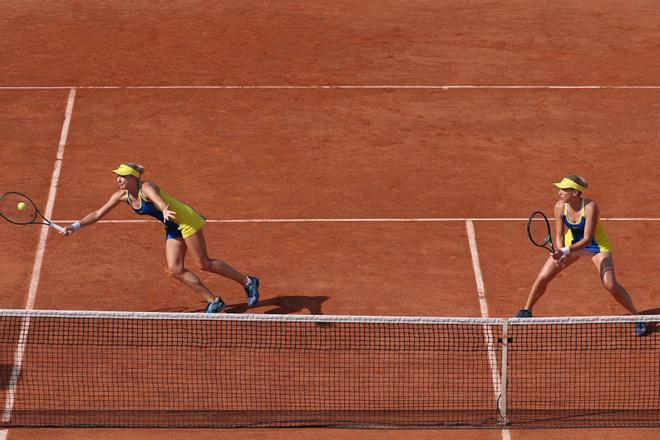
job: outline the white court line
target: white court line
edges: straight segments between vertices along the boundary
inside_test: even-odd
[[[486,221],[527,221],[529,218],[303,218],[279,219],[275,218],[273,219],[206,219],[210,223],[341,223],[362,222],[366,223],[375,222],[463,222],[469,221],[473,222]],[[156,220],[144,219],[126,219],[122,220],[101,220],[97,223],[160,223]],[[602,218],[599,220],[608,221],[660,221],[660,218],[640,217],[636,218]],[[55,223],[71,223],[76,220],[55,220]],[[553,218],[548,219],[553,221]]]
[[[635,90],[649,90],[660,89],[660,85],[159,85],[126,85],[122,86],[116,85],[101,86],[87,85],[74,86],[78,89],[107,90],[138,89],[159,89],[163,90],[172,89],[249,89],[304,90],[327,89],[372,90],[376,89],[395,90],[514,90],[566,90],[599,90],[612,89]],[[71,89],[73,86],[0,86],[0,90],[48,90]]]
[[[467,220],[466,226],[477,290],[481,314],[482,318],[489,318],[489,313],[482,273],[480,265],[473,221]],[[496,340],[489,325],[484,325],[483,329],[488,348],[488,359],[490,367],[495,397],[499,405],[499,398],[502,393],[501,380],[497,363],[496,346]],[[510,433],[508,429],[501,429],[502,440],[510,440]]]
[[[20,372],[29,332],[30,318],[25,316],[22,321],[10,379],[7,389],[4,408],[1,419],[2,424],[10,421],[15,399]],[[75,98],[76,89],[71,89],[69,93],[66,110],[60,138],[46,207],[44,215],[47,219],[52,216],[64,154]],[[30,282],[28,296],[25,307],[26,310],[32,310],[34,306],[45,250],[47,238],[50,226],[42,225]],[[7,431],[3,429],[0,433],[0,439],[7,436]]]

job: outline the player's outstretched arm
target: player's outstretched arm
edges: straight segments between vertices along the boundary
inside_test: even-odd
[[[115,192],[103,206],[97,210],[90,213],[85,216],[80,220],[68,225],[61,234],[67,236],[79,231],[82,227],[91,225],[97,222],[105,216],[109,212],[116,207],[125,193],[125,191],[120,190]]]

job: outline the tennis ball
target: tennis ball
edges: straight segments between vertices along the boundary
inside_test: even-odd
[[[17,209],[20,211],[22,211],[26,208],[26,204],[23,202],[19,202],[17,205]]]

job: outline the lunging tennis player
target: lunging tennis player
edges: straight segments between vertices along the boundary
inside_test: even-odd
[[[595,200],[582,196],[588,185],[582,177],[572,175],[563,178],[561,182],[555,184],[559,189],[559,199],[554,207],[555,227],[554,244],[563,243],[563,247],[554,252],[546,261],[532,286],[525,308],[519,311],[516,317],[532,317],[532,307],[545,292],[548,285],[561,271],[575,262],[582,256],[590,257],[599,272],[602,285],[608,290],[621,305],[634,315],[639,314],[629,294],[616,278],[610,241],[599,219],[599,209]],[[636,335],[643,336],[648,335],[648,328],[644,322],[637,322],[636,327]]]
[[[257,304],[259,297],[259,278],[241,274],[223,261],[210,258],[207,253],[206,244],[202,229],[206,222],[205,218],[187,205],[177,200],[162,190],[153,182],[140,180],[145,168],[135,163],[123,163],[113,171],[117,176],[118,191],[113,194],[105,205],[65,228],[62,234],[67,236],[100,220],[121,202],[127,203],[137,214],[150,216],[165,224],[167,272],[201,295],[207,302],[206,313],[220,313],[226,306],[223,300],[212,293],[194,273],[184,267],[185,252],[190,251],[194,261],[201,270],[215,273],[240,283],[244,288],[247,298],[248,306],[252,307]]]

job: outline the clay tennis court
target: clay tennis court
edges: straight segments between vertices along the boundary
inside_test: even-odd
[[[52,219],[65,225],[100,207],[117,187],[111,170],[124,161],[138,161],[148,169],[144,175],[209,218],[205,232],[210,254],[262,279],[261,303],[249,313],[399,316],[511,317],[525,302],[530,286],[546,256],[526,240],[525,221],[531,210],[550,211],[557,195],[552,183],[565,174],[578,173],[587,178],[613,243],[618,276],[642,311],[658,314],[657,269],[660,264],[660,217],[654,195],[660,191],[657,114],[660,110],[657,27],[660,10],[651,1],[570,3],[385,1],[345,2],[172,2],[156,6],[132,2],[23,2],[4,2],[0,73],[1,190],[28,193],[42,209],[52,200]],[[102,222],[66,239],[49,232],[44,241],[40,227],[0,223],[5,245],[0,248],[2,308],[78,310],[193,312],[205,307],[196,295],[165,274],[163,229],[120,206]],[[659,428],[554,430],[142,429],[43,429],[9,429],[1,433],[8,439],[49,438],[235,438],[462,439],[647,438],[659,435]],[[601,286],[591,262],[581,261],[555,281],[534,311],[541,316],[623,315],[624,311]],[[211,289],[221,293],[234,313],[246,313],[244,293],[236,284],[194,269]],[[476,248],[480,265],[477,272],[472,258]]]

